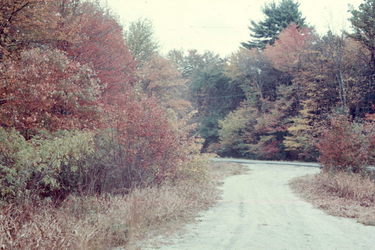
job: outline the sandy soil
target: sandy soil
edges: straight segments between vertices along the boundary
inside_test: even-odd
[[[326,214],[304,201],[293,193],[288,184],[290,179],[300,176],[317,173],[320,169],[309,166],[288,165],[284,163],[278,164],[274,162],[270,164],[259,162],[247,165],[250,171],[246,174],[228,177],[221,188],[223,192],[222,199],[211,209],[201,214],[197,223],[187,225],[184,234],[158,238],[157,242],[163,242],[162,247],[158,244],[150,245],[142,249],[168,249],[189,250],[200,249],[204,250],[213,249],[217,250],[222,249],[311,249],[375,249],[375,227],[365,226],[351,219],[334,217]]]

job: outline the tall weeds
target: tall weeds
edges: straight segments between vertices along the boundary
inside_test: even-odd
[[[356,218],[361,223],[368,225],[375,225],[375,183],[369,175],[362,175],[344,172],[338,172],[334,173],[330,172],[323,172],[314,176],[306,176],[295,179],[291,182],[291,186],[306,199],[312,202],[315,206],[324,210],[333,215],[351,218]]]
[[[25,204],[21,206],[6,206],[0,213],[0,249],[107,249],[113,247],[126,245],[140,239],[148,230],[157,228],[161,224],[180,219],[187,219],[198,210],[204,208],[213,203],[218,193],[211,183],[185,181],[177,183],[141,189],[134,189],[130,194],[123,196],[81,197],[72,196],[67,199],[57,208],[50,203],[45,202],[40,204]]]
[[[357,174],[353,174],[341,172],[335,173],[326,173],[320,174],[315,177],[315,183],[322,191],[327,192],[336,196],[356,201],[368,203],[375,203],[375,183],[370,177],[366,176],[362,176]]]

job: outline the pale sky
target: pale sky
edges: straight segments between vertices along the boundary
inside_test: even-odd
[[[196,49],[201,52],[208,50],[214,51],[222,56],[226,56],[236,51],[239,47],[241,42],[250,40],[248,27],[251,20],[261,20],[263,16],[261,9],[263,5],[271,0],[102,0],[107,2],[109,6],[120,18],[121,22],[125,25],[140,18],[146,18],[152,21],[154,28],[155,38],[159,42],[161,52],[165,53],[172,49]],[[330,29],[337,32],[344,29],[348,30],[350,25],[347,20],[350,15],[347,11],[349,3],[356,8],[363,0],[299,0],[300,4],[300,9],[308,24],[315,26],[319,33],[323,33]]]

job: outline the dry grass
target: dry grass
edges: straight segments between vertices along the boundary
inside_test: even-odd
[[[346,173],[321,173],[313,176],[307,176],[294,179],[291,183],[292,188],[304,198],[313,203],[315,206],[320,208],[333,215],[357,219],[357,221],[366,225],[371,225],[375,226],[375,182],[368,177],[364,177],[359,175],[355,175]]]
[[[147,232],[147,236],[142,238],[148,238],[150,239],[135,245],[136,246],[147,244],[156,247],[169,242],[165,242],[163,237],[158,237],[156,236],[170,235],[171,233],[182,232],[183,225],[189,222],[193,222],[197,217],[198,213],[214,205],[217,200],[220,196],[221,192],[218,188],[218,186],[222,185],[225,178],[234,175],[243,174],[247,172],[248,168],[240,164],[219,162],[211,162],[207,167],[207,177],[206,181],[202,182],[197,186],[197,185],[190,190],[181,190],[181,192],[191,192],[195,196],[181,202],[180,204],[186,208],[186,209],[175,215],[171,220],[160,223],[155,226],[154,229],[148,228]],[[128,244],[133,247],[133,244]]]
[[[238,164],[214,163],[209,166],[208,173],[212,181],[192,181],[186,180],[171,184],[166,184],[161,186],[142,189],[136,189],[126,196],[88,197],[71,197],[64,201],[60,207],[56,208],[47,202],[37,205],[26,204],[18,207],[8,206],[0,211],[0,249],[107,249],[118,247],[137,248],[137,242],[147,237],[162,233],[174,231],[180,227],[182,223],[193,219],[199,211],[205,209],[214,204],[220,193],[216,187],[220,180],[227,176],[243,172],[244,168]]]
[[[241,164],[226,162],[213,162],[208,166],[208,170],[210,177],[211,180],[217,181],[221,182],[224,179],[229,176],[237,175],[246,173],[248,170],[248,168]]]

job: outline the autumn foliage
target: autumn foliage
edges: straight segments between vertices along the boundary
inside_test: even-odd
[[[231,78],[228,84],[238,84],[243,91],[246,99],[219,122],[220,126],[219,133],[221,148],[217,151],[224,156],[237,156],[260,159],[319,161],[327,168],[359,172],[359,168],[372,164],[371,159],[374,152],[372,132],[369,131],[374,111],[374,72],[371,66],[371,52],[366,47],[365,43],[344,34],[340,36],[330,32],[320,37],[313,29],[291,23],[279,33],[275,42],[267,45],[261,49],[242,49],[232,55],[226,68],[226,75]],[[242,97],[232,96],[233,99]]]
[[[319,160],[326,171],[344,171],[358,173],[365,171],[365,167],[374,164],[373,152],[375,147],[374,140],[375,133],[374,126],[371,122],[362,124],[356,123],[352,123],[344,116],[338,116],[330,120],[330,126],[323,130],[321,138],[317,146],[319,150],[320,154]]]
[[[102,95],[104,102],[109,103],[116,99],[116,95],[124,90],[124,88],[129,86],[134,77],[135,63],[132,56],[125,43],[123,32],[121,27],[112,16],[90,3],[84,3],[80,8],[82,15],[82,21],[80,29],[81,40],[76,43],[70,43],[61,48],[67,51],[67,54],[75,60],[85,65],[90,65],[95,72],[103,88]]]
[[[125,42],[122,27],[108,11],[94,3],[71,0],[47,1],[11,1],[3,0],[1,5],[0,28],[0,129],[0,200],[10,202],[20,202],[28,197],[35,199],[49,197],[56,201],[62,200],[71,193],[90,194],[99,193],[124,192],[136,186],[148,186],[174,179],[178,170],[199,151],[189,133],[185,122],[169,115],[165,110],[174,103],[169,102],[174,92],[167,90],[184,84],[176,70],[164,59],[155,56],[156,63],[151,62],[146,65],[160,65],[163,69],[144,68],[141,79],[136,71],[136,63]],[[154,99],[161,96],[146,91],[151,89],[139,89],[137,83],[151,83],[152,92],[164,95],[161,100]],[[159,84],[163,91],[156,90]]]
[[[310,29],[305,27],[299,27],[295,24],[291,24],[286,28],[279,34],[278,38],[272,46],[270,45],[267,46],[264,51],[265,56],[269,58],[272,62],[275,68],[279,70],[291,73],[297,72],[301,68],[302,58],[303,52],[309,47],[311,42],[313,38],[313,35]]]
[[[91,68],[87,66],[71,60],[61,51],[54,49],[43,49],[35,48],[21,52],[19,61],[8,60],[1,64],[0,68],[1,72],[1,80],[0,84],[2,103],[0,111],[0,115],[1,125],[7,127],[14,127],[28,138],[31,132],[40,129],[46,129],[50,131],[54,131],[60,129],[75,129],[94,128],[97,124],[99,117],[100,106],[98,106],[98,101],[100,97],[100,90],[99,82]]]

